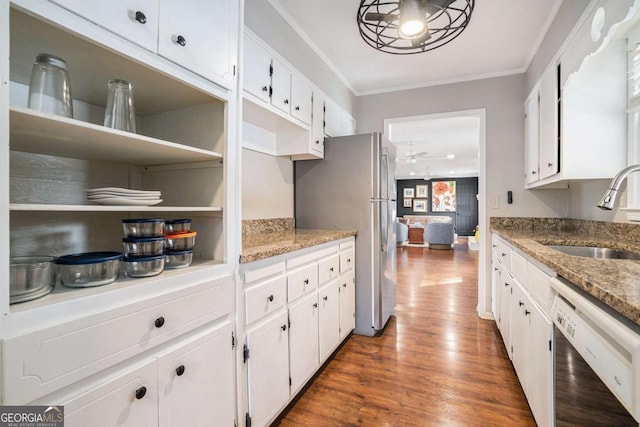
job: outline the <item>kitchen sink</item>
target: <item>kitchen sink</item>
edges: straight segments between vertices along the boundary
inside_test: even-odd
[[[586,246],[575,246],[553,245],[547,245],[548,247],[569,255],[602,259],[621,259],[640,260],[640,254],[611,248],[607,248]]]

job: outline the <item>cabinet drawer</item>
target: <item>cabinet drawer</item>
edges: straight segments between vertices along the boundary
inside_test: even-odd
[[[345,272],[353,268],[354,262],[354,249],[352,245],[345,250],[341,250],[340,255],[340,273]]]
[[[527,275],[528,279],[528,283],[527,283],[529,292],[535,300],[542,308],[546,315],[549,316],[552,303],[553,296],[551,292],[550,281],[551,277],[532,264],[528,263]]]
[[[308,292],[317,288],[318,282],[318,263],[315,263],[289,273],[287,278],[288,300],[290,302],[295,300]]]
[[[3,372],[2,385],[5,404],[23,404],[61,388],[178,336],[196,327],[216,319],[231,312],[233,301],[233,285],[230,277],[225,277],[177,292],[48,328],[19,336],[7,338],[4,342]]]
[[[331,280],[337,278],[339,273],[339,257],[337,254],[324,259],[319,262],[319,285],[325,284]]]
[[[505,268],[511,271],[512,265],[512,250],[510,246],[503,241],[499,241],[497,248],[498,249],[497,254],[497,258]]]
[[[245,285],[275,276],[284,274],[286,270],[285,264],[283,261],[278,263],[269,265],[264,267],[252,269],[244,273],[244,279]]]
[[[246,305],[246,323],[250,324],[267,314],[272,312],[284,306],[286,302],[286,276],[280,276],[258,285],[249,288],[245,291]]]
[[[514,250],[512,250],[511,255],[511,270],[513,277],[521,283],[521,285],[527,288],[527,267],[528,263],[526,259],[521,255]]]

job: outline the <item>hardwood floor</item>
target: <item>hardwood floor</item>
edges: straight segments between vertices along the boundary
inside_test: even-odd
[[[494,322],[480,319],[476,314],[478,252],[468,251],[465,239],[460,239],[454,251],[419,248],[398,248],[398,303],[395,311],[381,337],[351,336],[302,394],[273,425],[292,426],[535,426],[533,419]]]

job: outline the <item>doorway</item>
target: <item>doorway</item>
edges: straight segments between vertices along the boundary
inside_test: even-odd
[[[493,318],[491,311],[491,290],[489,286],[487,258],[487,236],[489,231],[486,198],[487,191],[486,176],[486,109],[476,109],[387,119],[384,120],[384,134],[393,144],[404,140],[410,148],[403,152],[399,150],[399,160],[406,161],[412,165],[419,165],[421,161],[427,165],[421,170],[419,166],[414,170],[406,169],[415,173],[409,177],[420,178],[416,174],[424,172],[423,178],[433,179],[435,175],[444,175],[443,170],[447,170],[447,177],[451,177],[450,171],[454,170],[454,174],[476,174],[478,182],[478,189],[476,197],[478,212],[477,224],[479,228],[478,290],[477,314],[482,318]],[[469,138],[468,133],[462,136],[460,132],[463,123],[466,130],[474,133],[475,147],[475,155],[467,153],[464,157],[470,162],[475,162],[475,171],[468,169],[446,169],[453,163],[447,163],[453,153],[447,152],[447,148],[453,148],[457,143],[448,145],[435,141],[433,146],[428,143],[445,134],[447,126],[454,135],[464,139]],[[407,132],[416,130],[424,132],[420,137]],[[462,203],[467,206],[471,201],[467,195]],[[424,145],[418,144],[422,140],[426,140]],[[469,221],[469,217],[462,220]],[[451,141],[457,141],[454,137]],[[398,198],[403,197],[399,193]]]

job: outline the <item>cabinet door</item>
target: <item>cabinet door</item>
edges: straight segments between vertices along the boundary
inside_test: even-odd
[[[243,84],[244,90],[259,98],[265,102],[269,103],[269,89],[271,85],[270,66],[271,68],[271,56],[251,38],[245,36],[244,43],[244,54]]]
[[[235,394],[234,382],[233,353],[231,339],[231,323],[227,322],[213,329],[206,335],[158,359],[159,415],[160,427],[232,426],[234,422]],[[196,408],[206,408],[206,412],[194,410]]]
[[[319,291],[319,303],[320,307],[319,320],[319,340],[320,362],[324,362],[337,346],[340,340],[339,323],[340,319],[339,306],[339,281],[334,281]]]
[[[501,269],[494,251],[492,258],[492,310],[495,320],[497,326],[500,330],[500,323],[501,319],[500,314],[500,295],[502,286],[501,279]]]
[[[539,180],[539,133],[540,129],[539,114],[539,94],[536,90],[528,100],[526,104],[526,117],[525,164],[525,174],[526,184],[530,184]]]
[[[512,298],[511,335],[512,339],[511,343],[512,351],[512,361],[517,375],[520,381],[522,388],[526,392],[528,384],[527,380],[528,358],[528,347],[529,317],[530,309],[527,295],[524,292],[520,283],[514,280],[512,286],[513,293]]]
[[[155,360],[145,365],[136,367],[131,370],[105,382],[87,392],[69,400],[60,402],[65,406],[65,427],[105,426],[116,427],[154,427],[158,426],[157,366]]]
[[[324,131],[327,136],[332,137],[340,136],[343,134],[342,129],[342,119],[341,110],[339,106],[334,102],[330,100],[325,100],[325,124]]]
[[[312,118],[311,141],[311,149],[316,152],[322,154],[324,150],[324,98],[319,92],[313,92],[312,109]]]
[[[275,59],[272,59],[272,71],[271,82],[272,86],[271,101],[272,105],[285,113],[290,114],[291,110],[291,72],[284,64]]]
[[[557,173],[560,171],[559,156],[559,149],[557,113],[557,87],[556,68],[554,67],[547,71],[542,80],[540,88],[540,94],[539,115],[540,119],[539,148],[540,152],[539,159],[539,171],[540,179],[544,179]]]
[[[511,323],[512,319],[511,306],[511,299],[512,295],[511,292],[512,286],[511,282],[512,280],[507,270],[502,267],[501,268],[500,298],[499,309],[500,307],[499,328],[510,359],[512,357],[511,348]]]
[[[296,74],[291,74],[291,114],[292,116],[309,125],[311,124],[312,108],[312,88]]]
[[[249,350],[248,371],[248,401],[249,413],[252,419],[252,425],[263,426],[285,405],[289,398],[289,374],[288,324],[287,313],[285,312],[274,317],[263,325],[247,333],[247,345]]]
[[[553,324],[540,310],[535,304],[530,303],[528,316],[529,328],[527,336],[528,349],[527,354],[527,364],[528,374],[526,395],[536,422],[540,426],[553,426],[553,350],[552,346]]]
[[[339,305],[340,311],[340,320],[339,324],[340,332],[340,339],[344,339],[355,327],[355,285],[353,273],[353,269],[345,273],[340,275],[340,286],[339,290],[340,294],[340,301]]]
[[[289,308],[289,318],[290,322],[289,335],[289,345],[291,389],[293,395],[319,367],[318,334],[318,320],[319,316],[318,295],[314,292]]]
[[[52,0],[52,1],[73,12],[153,52],[157,52],[158,16],[158,0],[112,0],[107,2],[103,1],[69,0]]]
[[[238,39],[239,15],[239,5],[238,0],[221,0],[204,2],[197,0],[160,0],[160,22],[158,38],[158,51],[160,55],[186,68],[227,88],[232,89],[234,84]]]

